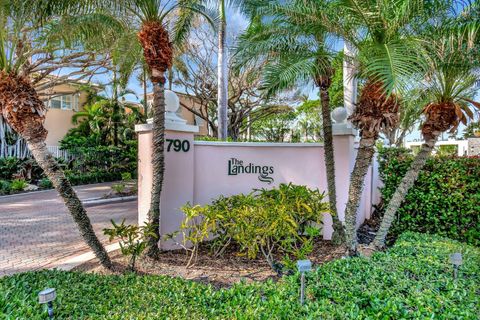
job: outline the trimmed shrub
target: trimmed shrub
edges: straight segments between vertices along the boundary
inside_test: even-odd
[[[398,217],[394,222],[390,231],[390,235],[397,236],[407,230],[438,234],[476,245],[480,245],[480,157],[435,156],[429,159],[414,186],[407,195],[404,202],[398,212]],[[388,203],[396,188],[408,169],[413,158],[412,154],[409,150],[400,148],[382,148],[379,154],[380,176],[384,183],[381,193],[384,203]]]
[[[121,180],[121,172],[113,172],[109,171],[97,170],[86,173],[80,173],[77,171],[66,170],[65,173],[67,178],[72,185],[77,185],[106,182]]]
[[[51,271],[31,272],[0,278],[0,316],[7,319],[46,319],[45,308],[38,304],[38,292],[48,287],[57,288],[57,298],[55,302],[55,318],[64,319],[269,319],[477,319],[480,312],[478,293],[480,289],[480,249],[436,236],[407,233],[399,238],[394,247],[388,251],[376,253],[370,258],[350,258],[337,260],[320,266],[315,272],[307,273],[306,302],[303,306],[299,304],[299,275],[285,277],[277,282],[270,281],[250,284],[240,283],[231,288],[216,290],[212,286],[182,279],[151,275],[143,276],[134,274],[109,276],[74,272]],[[453,269],[449,261],[449,255],[454,252],[462,252],[464,260],[457,279],[452,278]]]

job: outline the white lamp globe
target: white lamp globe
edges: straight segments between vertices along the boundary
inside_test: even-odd
[[[169,112],[176,113],[180,106],[179,99],[178,95],[174,92],[169,90],[165,90],[165,101],[166,111]]]
[[[342,123],[346,120],[348,115],[347,113],[347,109],[343,107],[337,107],[339,108],[335,108],[331,113],[331,115],[335,123]]]

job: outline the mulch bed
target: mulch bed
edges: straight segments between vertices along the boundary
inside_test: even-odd
[[[227,252],[215,259],[207,247],[200,247],[197,262],[193,266],[186,268],[188,257],[184,250],[168,251],[161,254],[160,259],[156,261],[146,257],[139,258],[136,265],[139,274],[146,274],[165,275],[175,277],[179,277],[212,285],[218,288],[223,287],[228,287],[242,280],[247,282],[262,281],[269,279],[277,280],[279,277],[268,265],[264,260],[260,258],[253,260],[240,256],[233,251]],[[334,245],[329,241],[322,240],[316,242],[314,249],[309,257],[313,264],[317,265],[340,258],[344,255],[345,251],[344,247]],[[103,274],[112,274],[112,272],[101,267],[95,258],[75,268],[76,271],[91,272]],[[119,272],[126,270],[127,261],[121,254],[119,250],[109,253]]]

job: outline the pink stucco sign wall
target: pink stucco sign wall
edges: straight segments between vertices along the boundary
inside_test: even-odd
[[[187,141],[190,147],[187,151],[183,150],[175,151],[172,144],[170,150],[166,150],[166,158],[165,177],[161,200],[161,234],[177,231],[183,216],[180,207],[188,202],[192,204],[206,204],[221,195],[230,195],[249,192],[256,188],[271,188],[280,184],[290,182],[327,192],[323,145],[310,143],[237,143],[193,141],[195,127],[183,125],[166,131],[167,147],[170,140]],[[335,132],[334,139],[336,170],[337,202],[340,219],[343,220],[343,213],[347,199],[350,174],[353,167],[356,151],[353,132],[344,128]],[[139,223],[146,221],[150,201],[151,179],[152,171],[151,162],[151,128],[148,124],[136,127],[139,134]],[[378,179],[375,170],[371,170],[367,176],[357,220],[358,225],[371,214],[373,199],[377,197],[375,188]],[[325,215],[323,233],[325,239],[330,239],[332,232],[330,215]],[[171,243],[162,243],[163,248],[168,249],[174,247]]]

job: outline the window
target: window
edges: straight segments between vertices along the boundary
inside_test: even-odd
[[[78,110],[78,99],[77,95],[65,95],[61,96],[57,96],[50,99],[49,103],[49,107],[54,109],[71,110]]]
[[[49,107],[52,108],[57,109],[61,109],[61,97],[55,97],[50,100],[50,104]]]
[[[65,110],[71,110],[72,108],[72,96],[68,95],[64,95],[66,96],[62,96],[62,109]]]
[[[200,117],[196,115],[194,116],[195,120],[194,124],[198,126],[203,126],[204,124],[204,120]]]

